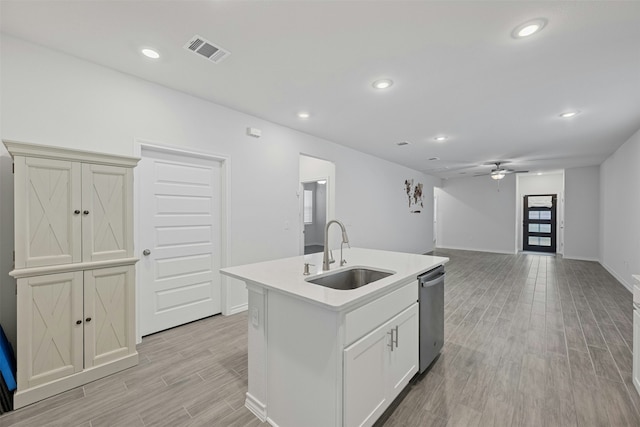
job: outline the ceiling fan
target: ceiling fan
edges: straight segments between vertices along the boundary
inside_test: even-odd
[[[492,179],[496,180],[500,180],[504,178],[507,174],[518,173],[527,173],[530,171],[524,170],[515,170],[507,168],[500,166],[504,164],[511,163],[508,161],[493,161],[484,163],[484,165],[496,165],[489,173],[477,174],[473,176],[485,176],[489,175]]]

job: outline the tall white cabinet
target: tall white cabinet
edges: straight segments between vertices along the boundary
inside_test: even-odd
[[[17,279],[17,388],[13,405],[18,408],[137,364],[138,358],[135,346],[135,281],[134,266],[137,260],[133,255],[133,211],[132,207],[133,169],[139,159],[9,141],[3,141],[14,160],[15,268],[10,274]]]

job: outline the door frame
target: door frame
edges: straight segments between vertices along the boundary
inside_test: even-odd
[[[529,251],[551,253],[557,253],[557,246],[558,236],[557,227],[558,223],[557,194],[532,194],[523,196],[522,225],[522,251]],[[552,201],[551,214],[552,218],[551,227],[551,241],[552,243],[548,250],[544,249],[533,249],[528,245],[528,227],[529,222],[528,215],[528,197],[551,197]],[[543,248],[545,247],[536,246],[539,248]]]
[[[136,138],[134,146],[134,155],[141,159],[144,150],[214,161],[219,162],[221,174],[220,227],[220,268],[228,267],[228,255],[230,251],[228,235],[230,228],[230,214],[229,210],[230,190],[230,179],[231,161],[230,157],[192,149],[168,145],[144,139]],[[134,168],[134,254],[141,254],[140,237],[140,196],[143,192],[139,168]],[[247,304],[236,307],[229,307],[227,299],[228,291],[228,285],[226,276],[220,274],[221,294],[221,309],[224,316],[246,310]],[[140,306],[141,302],[139,285],[140,281],[140,272],[136,267],[136,284],[135,288],[136,304],[136,343],[141,343],[142,338],[140,330]]]
[[[304,256],[305,242],[304,223],[303,212],[304,208],[303,203],[303,198],[304,184],[316,182],[320,180],[326,180],[325,189],[326,194],[325,197],[325,227],[329,219],[330,206],[329,208],[330,200],[330,186],[331,180],[329,176],[324,177],[320,177],[312,179],[307,179],[299,182],[299,195],[298,199],[299,209],[299,226],[300,234],[299,238],[300,242],[300,254]]]

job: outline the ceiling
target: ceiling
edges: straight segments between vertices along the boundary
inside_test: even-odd
[[[535,172],[599,164],[640,128],[640,2],[580,1],[563,2],[407,1],[1,1],[1,31],[295,129],[437,176],[451,178],[489,172],[492,166],[478,166],[490,160],[511,160],[509,167]],[[230,56],[216,64],[182,48],[196,34],[232,52]],[[517,25],[542,16],[549,21],[542,31],[522,40],[510,36]],[[381,78],[391,78],[395,84],[387,90],[373,89],[372,82]],[[142,47],[152,47],[162,55],[155,61],[139,55]],[[576,109],[582,113],[571,119],[560,119],[559,113]],[[302,120],[295,114],[304,109],[312,117]],[[449,136],[445,143],[433,140],[437,135]],[[402,146],[395,145],[402,140],[411,144]]]

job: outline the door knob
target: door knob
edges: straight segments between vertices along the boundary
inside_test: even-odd
[[[144,251],[143,249],[143,255],[146,256],[150,255],[151,251],[149,249],[145,249]]]
[[[74,214],[78,215],[79,213],[80,215],[80,210],[74,210]]]
[[[77,320],[76,323],[78,325],[82,324],[82,321],[81,320]]]
[[[88,215],[89,213],[89,211],[88,210],[84,210],[83,213],[84,215]]]

